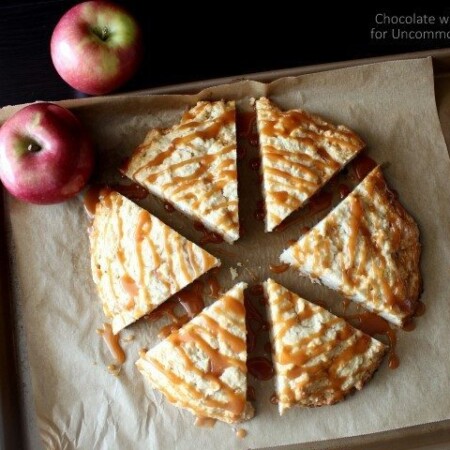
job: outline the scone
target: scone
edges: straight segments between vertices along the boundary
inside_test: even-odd
[[[221,264],[219,260],[188,240],[143,209],[115,191],[104,191],[100,196],[96,208],[90,236],[92,274],[103,306],[104,314],[112,320],[113,333],[117,332],[153,310],[167,299],[210,269]]]
[[[354,190],[354,191],[322,220],[294,244],[282,253],[280,260],[299,269],[301,274],[309,276],[313,281],[319,281],[327,287],[340,291],[344,295],[396,325],[400,326],[415,312],[421,290],[421,280],[419,264],[420,254],[419,230],[414,220],[396,198],[393,192],[388,188],[380,167],[376,167]]]
[[[153,387],[158,390],[174,405],[187,410],[198,417],[215,419],[230,423],[238,423],[252,418],[254,413],[253,408],[246,398],[247,386],[247,358],[244,295],[245,283],[238,283],[218,300],[185,325],[149,351],[137,361],[136,365]]]
[[[328,182],[331,177],[339,171],[363,149],[364,143],[354,132],[342,125],[335,126],[314,115],[302,110],[282,111],[266,98],[260,98],[256,103],[257,124],[259,135],[264,196],[266,213],[266,231],[270,232],[293,212],[303,205]]]
[[[124,174],[146,188],[155,195],[169,202],[175,207],[192,218],[202,222],[208,229],[221,235],[227,242],[231,243],[239,238],[239,223],[236,154],[236,117],[234,101],[226,102],[222,101],[210,102],[202,101],[184,114],[180,123],[168,129],[155,129],[150,131],[142,144],[138,147],[122,170]]]
[[[385,345],[349,325],[345,320],[335,316],[323,308],[307,301],[270,279],[264,283],[268,303],[274,364],[276,373],[276,390],[280,416],[286,410],[295,405],[307,407],[314,407],[333,404],[344,399],[346,395],[355,390],[360,390],[372,376],[380,364],[386,351]]]

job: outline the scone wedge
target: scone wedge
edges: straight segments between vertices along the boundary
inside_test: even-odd
[[[361,151],[365,144],[354,132],[342,125],[333,125],[314,115],[299,109],[286,111],[282,111],[264,96],[256,101],[257,124],[259,136],[264,195],[266,211],[266,231],[270,232],[292,213],[303,205],[317,192],[339,171]]]
[[[325,309],[302,298],[270,279],[264,283],[268,304],[274,364],[276,375],[276,390],[280,415],[293,406],[314,407],[333,404],[344,399],[346,395],[355,390],[360,390],[371,377],[379,366],[387,349],[384,344],[354,328],[343,319],[333,315]]]
[[[114,334],[153,310],[167,299],[210,269],[220,265],[220,261],[210,254],[185,238],[149,213],[118,193],[105,190],[99,197],[90,234],[91,262],[93,276],[103,307],[105,315],[112,320],[112,327]]]
[[[339,291],[348,298],[360,303],[365,308],[378,314],[395,325],[401,326],[415,312],[421,290],[419,230],[414,220],[407,212],[387,185],[380,167],[376,167],[354,190],[354,191],[322,220],[294,244],[283,252],[280,259],[298,268],[301,274],[308,276],[314,281],[319,281],[326,286]]]
[[[254,413],[251,404],[246,400],[247,384],[247,371],[246,362],[247,358],[244,295],[245,283],[238,283],[214,303],[181,328],[149,351],[136,362],[137,367],[154,388],[158,390],[174,405],[187,410],[198,417],[215,419],[229,423],[238,423],[252,418]]]
[[[217,101],[213,102],[201,101],[185,113],[179,123],[168,129],[154,129],[149,132],[144,141],[135,151],[122,170],[124,174],[146,188],[155,195],[169,202],[175,207],[190,217],[203,223],[208,229],[221,235],[230,244],[239,238],[239,223],[236,154],[236,117],[234,101]]]

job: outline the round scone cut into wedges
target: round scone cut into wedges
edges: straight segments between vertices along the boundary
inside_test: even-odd
[[[276,390],[280,415],[287,409],[295,405],[311,407],[333,404],[342,400],[352,391],[361,389],[366,381],[370,379],[380,364],[387,349],[384,344],[354,328],[343,319],[333,315],[325,309],[302,298],[268,278],[264,284],[265,292],[268,299],[269,318],[271,323],[271,334],[274,364],[276,373]]]
[[[316,116],[299,109],[282,111],[265,97],[256,101],[257,124],[259,136],[261,159],[261,168],[266,211],[266,231],[270,232],[292,213],[302,206],[363,149],[365,144],[354,132],[342,125],[333,125]]]
[[[332,289],[340,291],[344,295],[396,325],[401,326],[415,312],[421,291],[419,230],[415,222],[388,187],[380,167],[376,167],[347,197],[320,222],[305,234],[294,244],[282,253],[280,260],[299,269],[300,273]]]
[[[245,283],[238,283],[215,302],[186,324],[140,358],[136,364],[138,368],[155,389],[159,390],[173,405],[186,409],[198,417],[215,419],[229,423],[238,423],[252,418],[254,414],[253,408],[246,398],[247,388],[247,355],[244,295]]]
[[[190,217],[203,223],[208,229],[221,235],[225,241],[232,243],[239,238],[239,223],[236,154],[236,114],[234,101],[219,101],[211,102],[201,101],[185,113],[179,123],[168,129],[153,129],[147,135],[144,141],[135,151],[122,170],[124,174],[147,189],[153,194],[169,202],[175,207]]]
[[[149,313],[166,300],[210,269],[220,265],[220,261],[210,254],[185,238],[145,210],[115,191],[104,191],[99,197],[90,234],[91,262],[93,276],[103,307],[105,315],[112,320],[112,328],[115,333]]]

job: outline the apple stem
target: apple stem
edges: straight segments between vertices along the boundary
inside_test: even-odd
[[[92,32],[97,36],[100,40],[105,41],[109,38],[110,32],[108,28],[109,27],[104,26],[104,27],[100,29],[97,27],[93,28]]]
[[[27,150],[30,152],[37,152],[41,150],[43,148],[38,144],[33,142],[28,145]]]
[[[101,39],[104,41],[106,41],[109,36],[109,31],[107,27],[105,25],[102,30],[102,34]]]

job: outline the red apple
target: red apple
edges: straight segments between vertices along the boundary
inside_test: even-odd
[[[20,110],[7,120],[0,128],[0,179],[8,191],[16,197],[25,201],[38,204],[49,204],[63,201],[77,194],[85,185],[93,169],[93,145],[79,120],[68,110],[55,104],[42,102],[30,105]]]
[[[139,64],[142,54],[142,42],[140,28],[132,16],[121,7],[112,3],[101,1],[88,1],[72,7],[60,20],[54,30],[51,40],[51,55],[54,66],[61,77],[74,88],[88,94],[98,95],[107,93],[117,88],[128,80],[135,72]]]

